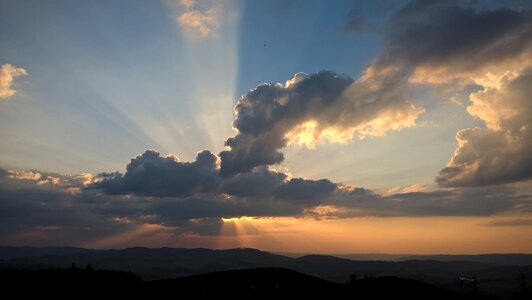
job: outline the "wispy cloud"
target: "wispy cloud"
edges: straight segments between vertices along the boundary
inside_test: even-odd
[[[532,226],[532,219],[524,219],[519,218],[521,219],[511,219],[493,220],[486,223],[485,224],[485,225],[490,226],[502,226],[506,227],[511,226]]]
[[[202,37],[206,37],[212,34],[219,25],[219,4],[217,1],[203,0],[182,0],[177,5],[179,13],[176,18],[177,23],[182,26],[183,29],[198,35]]]

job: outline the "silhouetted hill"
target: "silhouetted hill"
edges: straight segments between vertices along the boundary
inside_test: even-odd
[[[35,270],[53,268],[69,268],[73,264],[79,267],[91,265],[95,268],[119,271],[131,271],[147,281],[181,277],[222,271],[261,268],[284,268],[343,284],[353,275],[363,278],[367,276],[376,278],[387,277],[397,277],[417,280],[450,290],[457,291],[475,281],[479,290],[487,293],[499,295],[508,295],[532,285],[532,266],[517,266],[470,261],[409,260],[405,261],[357,261],[325,255],[309,255],[297,258],[282,256],[254,249],[231,249],[225,250],[158,248],[132,248],[117,250],[97,250],[74,248],[34,248],[22,247],[17,254],[16,248],[0,248],[0,257],[4,258],[0,263],[0,269],[20,269]]]
[[[291,270],[279,268],[263,268],[261,269],[253,269],[224,271],[181,278],[151,282],[146,283],[149,290],[155,290],[163,294],[176,290],[199,296],[247,297],[297,296],[310,297],[321,297],[326,298],[334,296],[340,296],[343,291],[340,284],[334,283],[315,277],[299,273]]]
[[[59,269],[25,270],[0,269],[0,278],[1,288],[4,295],[13,295],[13,298],[24,298],[30,296],[37,296],[41,297],[46,296],[71,296],[68,298],[80,298],[78,297],[108,293],[124,293],[130,295],[140,291],[143,283],[142,279],[133,273],[104,270],[94,270],[91,266],[81,269],[77,268]]]
[[[45,296],[100,296],[104,295],[141,296],[152,299],[159,298],[181,298],[202,297],[268,299],[275,297],[297,297],[331,299],[359,298],[364,299],[388,299],[392,298],[411,299],[469,299],[469,295],[456,293],[417,281],[392,277],[355,279],[345,284],[336,283],[282,268],[267,268],[225,271],[158,281],[144,282],[132,273],[100,270],[95,270],[91,267],[83,269],[76,268],[64,269],[53,269],[34,271],[8,270],[0,270],[0,281],[3,285],[3,292],[16,292],[19,297],[34,295]]]

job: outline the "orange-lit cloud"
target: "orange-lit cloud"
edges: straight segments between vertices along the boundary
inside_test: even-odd
[[[5,64],[0,67],[0,99],[6,99],[16,94],[16,90],[13,89],[12,86],[14,78],[25,75],[27,75],[27,71],[24,69],[15,67],[9,64]]]
[[[233,124],[237,133],[234,137],[227,139],[225,145],[231,149],[220,152],[222,175],[229,175],[248,171],[257,166],[278,164],[285,159],[281,150],[289,144],[300,144],[311,148],[322,142],[345,143],[355,136],[362,138],[372,136],[384,136],[387,132],[415,126],[417,117],[424,112],[423,108],[417,107],[407,100],[404,76],[394,72],[389,73],[381,72],[373,74],[366,73],[357,80],[331,72],[324,71],[314,74],[298,73],[284,84],[262,84],[241,97],[235,107],[237,118]]]
[[[411,109],[407,109],[403,111],[397,111],[393,110],[387,111],[383,111],[378,118],[370,120],[356,126],[345,128],[341,126],[330,126],[323,128],[318,122],[313,120],[304,122],[296,126],[284,135],[288,141],[288,145],[292,144],[305,146],[310,149],[314,148],[318,144],[326,142],[346,144],[356,135],[361,139],[368,137],[376,137],[383,136],[390,131],[395,131],[416,126],[416,119],[425,110],[411,105]]]
[[[212,34],[217,27],[219,22],[219,4],[217,1],[205,0],[182,0],[180,4],[177,5],[180,12],[176,19],[176,20],[184,29],[197,34],[202,37],[206,37]]]
[[[383,194],[385,196],[391,196],[389,195],[408,193],[423,192],[429,189],[429,185],[425,184],[414,184],[404,187],[396,186],[390,189]]]
[[[531,92],[532,74],[529,70],[517,75],[507,71],[506,76],[502,75],[496,84],[484,86],[483,90],[470,94],[471,105],[466,108],[469,113],[485,122],[487,128],[472,128],[459,131],[456,136],[458,146],[448,164],[438,175],[437,180],[440,184],[448,186],[481,185],[515,182],[532,178],[532,125],[532,106],[529,100]]]
[[[527,180],[532,178],[532,128],[530,97],[532,58],[532,16],[528,10],[490,9],[480,9],[454,2],[442,1],[412,1],[397,11],[388,22],[384,38],[384,50],[372,63],[366,72],[370,78],[380,74],[402,73],[408,85],[428,85],[436,91],[461,92],[468,86],[475,86],[481,89],[469,95],[471,103],[466,109],[471,116],[478,118],[485,123],[485,127],[463,129],[457,133],[458,147],[446,167],[438,173],[436,180],[441,186],[472,186],[502,184]]]

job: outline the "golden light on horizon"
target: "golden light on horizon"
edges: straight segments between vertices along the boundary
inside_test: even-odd
[[[316,253],[328,254],[335,253],[389,253],[432,254],[436,253],[459,254],[516,252],[525,252],[532,247],[532,240],[523,242],[522,237],[528,234],[531,226],[516,226],[509,235],[507,227],[491,225],[492,217],[365,217],[338,219],[320,219],[305,217],[260,217],[224,218],[220,237],[197,237],[198,241],[217,240],[216,249],[236,248],[255,248],[273,252]],[[512,215],[500,217],[500,220],[512,220]]]

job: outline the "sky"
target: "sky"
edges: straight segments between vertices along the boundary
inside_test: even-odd
[[[325,1],[315,0],[255,1],[233,0],[92,1],[14,1],[0,0],[0,246],[76,246],[93,248],[156,247],[258,248],[269,251],[308,253],[471,253],[532,252],[532,4],[528,1]]]

